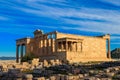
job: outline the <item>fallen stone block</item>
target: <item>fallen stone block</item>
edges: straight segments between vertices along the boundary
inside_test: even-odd
[[[23,79],[32,79],[33,77],[33,75],[31,74],[24,74],[23,77]]]
[[[21,72],[21,70],[19,69],[9,69],[8,72],[10,74],[16,74]]]

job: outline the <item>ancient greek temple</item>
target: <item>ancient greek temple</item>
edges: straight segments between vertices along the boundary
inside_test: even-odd
[[[44,60],[58,59],[62,61],[76,62],[87,61],[104,61],[109,60],[111,59],[110,50],[110,35],[108,34],[101,36],[84,36],[80,35],[70,34],[61,33],[56,31],[47,33],[44,34],[42,30],[38,30],[34,31],[34,37],[32,38],[28,38],[30,37],[18,39],[16,41],[16,62],[19,62],[19,58],[21,58],[26,54],[31,54],[31,53],[40,58],[41,61]]]

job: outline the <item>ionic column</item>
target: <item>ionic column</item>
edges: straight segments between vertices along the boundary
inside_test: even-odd
[[[42,49],[41,44],[41,40],[40,38],[39,43],[40,54],[42,54]]]
[[[27,53],[27,45],[25,43],[25,54],[24,55],[28,54]],[[32,51],[33,53],[33,50]]]
[[[41,41],[41,53],[43,56],[43,39],[39,41]]]
[[[110,47],[110,39],[108,39],[108,58],[111,58]]]
[[[47,35],[45,35],[44,38],[44,51],[46,55],[47,53]]]
[[[28,54],[29,52],[29,45],[25,44],[25,54]],[[33,46],[32,49],[33,51]]]
[[[46,50],[48,55],[49,51],[49,39],[47,39],[47,47],[46,45],[47,49],[48,50]]]
[[[23,57],[23,45],[21,45],[21,60]]]
[[[44,55],[45,52],[45,40],[43,35],[43,44],[42,51]]]
[[[52,33],[51,35],[51,39],[50,37],[51,41],[51,54],[53,51],[53,42]]]
[[[39,41],[39,45],[40,55],[42,55],[42,36],[40,36]]]
[[[57,54],[58,50],[58,43],[56,39],[55,40],[55,51]]]
[[[16,48],[16,62],[19,63],[19,45],[17,45]]]
[[[55,53],[57,53],[58,48],[57,37],[57,32],[53,33],[55,34],[55,48],[54,46],[55,50]]]

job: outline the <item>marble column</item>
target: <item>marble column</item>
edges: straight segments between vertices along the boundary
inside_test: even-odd
[[[57,54],[58,50],[58,43],[56,39],[55,40],[55,51]]]
[[[45,40],[43,35],[43,44],[42,51],[44,55],[45,52]]]
[[[50,40],[51,38],[51,53],[53,53],[53,42],[52,33],[50,36],[51,36]]]
[[[17,45],[16,48],[16,62],[19,63],[19,45]]]
[[[55,53],[57,53],[58,47],[57,37],[57,33],[55,31]]]
[[[32,53],[34,50],[34,46],[32,44],[32,47],[29,46],[28,44],[25,44],[25,54],[27,54],[31,52],[29,49],[31,48],[31,50],[32,48]]]
[[[25,52],[23,56],[27,54],[27,48],[26,44],[24,45],[25,47],[24,46]],[[32,49],[32,51],[33,51],[33,50]]]
[[[46,45],[47,49],[47,51],[46,49],[48,55],[49,53],[49,39],[47,39],[47,47]]]
[[[42,49],[41,44],[41,38],[39,41],[39,46],[40,54],[42,54],[42,50],[41,47]]]
[[[47,53],[47,35],[45,35],[44,38],[44,51],[46,55]]]
[[[21,45],[21,60],[23,57],[23,46],[25,45]]]
[[[111,58],[110,47],[110,39],[108,39],[108,58]]]
[[[41,53],[43,56],[43,39],[40,40],[41,44]]]
[[[39,48],[41,48],[41,40],[39,40]]]

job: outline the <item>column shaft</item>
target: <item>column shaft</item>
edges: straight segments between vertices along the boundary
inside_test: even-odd
[[[47,49],[46,46],[47,48],[46,44],[47,40],[45,38],[44,40],[44,52],[46,55],[47,51]]]
[[[26,43],[25,45],[25,55],[29,53],[28,47],[29,47]],[[32,48],[32,53],[33,51],[33,46]]]
[[[16,49],[16,61],[18,64],[19,60],[19,46],[17,44]]]
[[[51,54],[53,51],[53,39],[51,34]]]
[[[45,46],[45,42],[44,37],[43,35],[43,44],[42,51],[44,55],[45,51],[44,52],[45,48],[44,50]]]
[[[110,47],[110,39],[108,39],[108,58],[111,58]]]
[[[39,48],[41,48],[41,40],[39,40]]]
[[[45,35],[44,40],[45,41],[44,45],[45,47],[44,48],[45,54],[49,53],[46,51],[48,50],[47,47],[47,35]]]
[[[46,49],[48,55],[49,51],[49,39],[47,39],[47,51]]]
[[[58,50],[58,43],[56,39],[55,40],[55,51],[57,54]]]
[[[43,38],[41,41],[41,53],[43,56]]]
[[[58,46],[57,37],[57,33],[55,31],[55,51],[57,54]]]
[[[21,45],[21,60],[23,57],[23,45]]]
[[[39,40],[39,43],[40,55],[42,55],[42,35]]]

